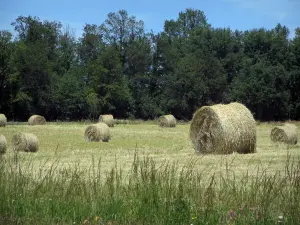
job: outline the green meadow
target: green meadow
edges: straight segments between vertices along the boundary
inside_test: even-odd
[[[204,155],[195,153],[189,138],[189,123],[180,123],[174,128],[161,128],[154,121],[140,122],[119,125],[111,128],[111,140],[107,142],[85,142],[84,137],[85,128],[92,123],[87,122],[69,123],[65,122],[49,123],[43,126],[29,126],[24,123],[12,123],[0,128],[0,134],[5,135],[8,143],[7,153],[2,156],[0,167],[0,224],[187,224],[300,224],[300,148],[299,144],[293,146],[271,143],[270,132],[275,123],[260,123],[257,127],[257,154]],[[39,149],[37,153],[13,152],[11,146],[12,135],[17,132],[26,132],[35,134],[39,140]]]

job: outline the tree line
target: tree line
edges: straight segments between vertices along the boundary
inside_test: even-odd
[[[203,10],[187,9],[178,14],[177,19],[164,21],[164,30],[158,33],[144,31],[144,22],[128,14],[125,10],[109,13],[106,20],[100,24],[85,24],[82,36],[77,39],[70,28],[62,26],[61,22],[44,20],[31,16],[19,16],[13,23],[16,35],[4,30],[0,30],[0,112],[6,114],[8,118],[15,120],[25,120],[32,114],[42,114],[49,120],[77,120],[89,118],[94,119],[101,114],[112,114],[118,118],[131,118],[152,119],[169,112],[179,119],[190,119],[195,111],[201,106],[238,101],[246,105],[258,120],[273,120],[300,119],[300,27],[296,28],[294,39],[289,38],[289,28],[280,24],[269,30],[263,28],[241,31],[228,28],[215,28],[209,24]]]

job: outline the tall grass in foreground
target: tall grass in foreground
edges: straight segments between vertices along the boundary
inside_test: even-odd
[[[130,172],[126,173],[116,165],[108,172],[101,171],[101,162],[95,162],[87,174],[82,172],[79,165],[69,169],[58,169],[58,163],[54,163],[46,174],[38,171],[33,171],[31,166],[23,167],[16,163],[2,161],[0,171],[0,224],[195,224],[299,224],[300,218],[300,160],[287,157],[285,170],[272,173],[257,168],[256,177],[246,174],[237,177],[234,172],[228,168],[221,173],[206,176],[204,171],[197,171],[192,168],[197,161],[192,161],[182,169],[176,164],[167,162],[159,166],[149,157],[140,158],[136,155]]]

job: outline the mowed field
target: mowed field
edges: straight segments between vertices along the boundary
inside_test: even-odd
[[[300,144],[291,146],[274,144],[270,140],[270,132],[275,123],[262,123],[257,126],[257,153],[251,154],[207,155],[196,154],[189,139],[189,123],[180,123],[174,128],[161,128],[153,121],[130,125],[119,124],[111,129],[111,139],[108,143],[98,142],[88,142],[84,140],[84,130],[90,123],[47,123],[47,125],[30,126],[25,123],[16,124],[12,123],[0,129],[0,133],[5,135],[8,142],[8,150],[2,157],[0,165],[0,224],[115,224],[158,224],[163,225],[186,224],[299,224],[300,218]],[[35,153],[13,152],[11,141],[13,134],[19,132],[35,133],[39,140],[39,150]]]
[[[20,132],[27,132],[35,134],[39,140],[39,150],[35,153],[31,153],[19,152],[18,159],[21,165],[27,166],[29,162],[35,169],[30,171],[42,170],[46,171],[55,164],[58,169],[75,167],[83,172],[88,172],[93,167],[99,167],[99,162],[101,162],[101,170],[109,170],[116,166],[125,171],[129,171],[131,167],[136,153],[140,158],[149,157],[155,161],[158,165],[172,162],[176,163],[180,168],[193,163],[194,170],[207,171],[207,174],[222,172],[225,168],[235,172],[235,176],[244,175],[244,173],[255,175],[258,168],[265,169],[270,173],[283,170],[286,164],[287,156],[297,159],[300,155],[300,145],[278,145],[271,142],[270,137],[271,130],[277,123],[262,123],[257,126],[257,153],[251,154],[241,154],[235,153],[227,155],[209,155],[197,154],[193,148],[189,136],[189,123],[180,123],[174,128],[161,128],[154,121],[150,122],[142,122],[138,124],[120,124],[110,128],[111,138],[110,142],[88,142],[84,140],[84,132],[86,127],[92,123],[86,123],[48,122],[47,125],[30,126],[25,123],[16,125],[12,124],[8,125],[4,128],[0,128],[0,133],[6,136],[8,144],[8,150],[4,157],[7,161],[11,161],[15,160],[15,156],[12,150],[11,141],[13,134]]]

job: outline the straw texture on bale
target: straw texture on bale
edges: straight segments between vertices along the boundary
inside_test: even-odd
[[[7,143],[6,139],[4,135],[0,135],[0,154],[4,154],[6,152],[7,148]]]
[[[159,117],[158,121],[160,126],[163,127],[175,127],[176,125],[176,119],[173,115],[169,114],[171,115],[164,115]]]
[[[26,133],[20,132],[15,134],[14,134],[12,138],[12,149],[15,151],[33,152],[37,152],[39,148],[39,141],[36,135],[35,135],[31,133]]]
[[[107,124],[103,123],[104,122],[99,122],[99,123],[88,126],[85,130],[84,137],[86,141],[97,142],[103,141],[104,142],[108,142],[110,139],[110,129]]]
[[[43,116],[37,115],[32,115],[28,120],[28,124],[31,125],[44,125],[46,124],[46,120]]]
[[[196,152],[218,154],[228,154],[233,152],[244,153],[252,153],[256,152],[256,124],[252,114],[244,105],[236,102],[228,104],[219,104],[211,106],[206,106],[202,107],[195,112],[190,126],[190,138],[193,144],[193,146]]]
[[[4,114],[0,114],[0,127],[5,127],[7,123],[7,119],[5,115]]]
[[[274,127],[271,131],[271,135],[270,136],[272,141],[275,142],[281,142],[287,144],[296,145],[298,141],[297,127],[293,124],[282,124],[284,125]]]
[[[106,124],[110,127],[114,127],[115,121],[113,117],[113,115],[109,114],[103,114],[105,115],[100,115],[99,120],[99,122],[102,122]]]
[[[292,129],[296,130],[297,133],[297,126],[295,124],[289,123],[284,123],[286,124],[282,124]]]

